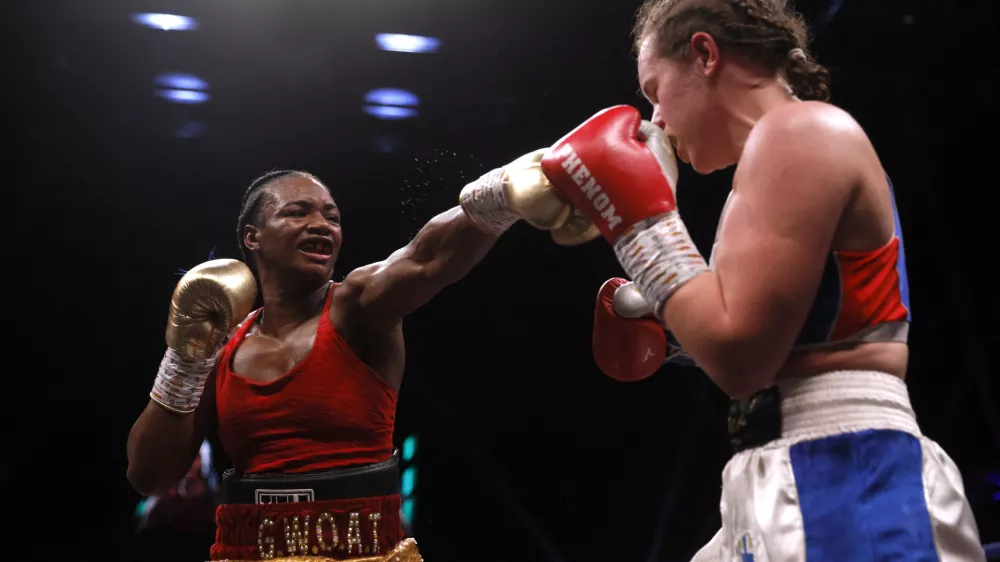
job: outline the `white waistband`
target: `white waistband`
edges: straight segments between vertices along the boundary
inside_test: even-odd
[[[777,382],[781,396],[782,440],[798,440],[873,429],[893,429],[919,436],[920,432],[909,398],[905,381],[895,376],[877,371],[836,371],[806,378]]]

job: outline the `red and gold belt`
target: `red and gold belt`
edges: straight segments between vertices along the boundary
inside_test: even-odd
[[[296,560],[315,562],[326,560],[380,561],[385,560],[420,561],[414,540],[403,540],[400,518],[400,495],[390,495],[356,499],[258,504],[224,504],[219,506],[216,513],[217,532],[216,541],[211,550],[211,559],[234,561],[269,560],[290,562]]]

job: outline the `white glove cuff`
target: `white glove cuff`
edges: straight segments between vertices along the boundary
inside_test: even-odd
[[[497,168],[485,174],[475,181],[465,186],[460,195],[460,205],[466,215],[476,228],[485,233],[497,236],[504,232],[520,218],[511,208],[507,201],[504,186],[506,179],[504,168]]]
[[[652,306],[639,291],[634,282],[629,282],[617,288],[613,296],[613,310],[619,317],[633,319],[640,318],[653,312]]]
[[[196,361],[186,359],[172,349],[168,348],[162,360],[150,395],[151,399],[172,412],[186,414],[193,412],[198,406],[207,380],[216,361],[214,353],[210,358]]]
[[[661,319],[663,305],[671,295],[692,278],[710,269],[697,249],[677,211],[671,211],[663,215],[643,220],[630,227],[614,244],[616,254],[628,277],[634,280],[640,292],[653,306],[654,315]]]

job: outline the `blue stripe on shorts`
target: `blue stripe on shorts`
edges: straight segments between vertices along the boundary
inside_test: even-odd
[[[867,430],[862,432],[843,434],[795,444],[790,449],[790,457],[796,482],[809,562],[938,561],[922,482],[922,448],[918,438],[905,432],[890,430]]]

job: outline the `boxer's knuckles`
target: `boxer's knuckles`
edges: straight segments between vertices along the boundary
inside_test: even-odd
[[[543,230],[552,230],[563,226],[571,216],[571,207],[554,192],[551,184],[542,171],[540,161],[546,150],[540,149],[521,157],[506,166],[504,188],[506,197],[511,208],[524,220],[533,226]]]
[[[200,264],[186,273],[178,283],[172,295],[165,338],[168,346],[190,360],[201,360],[213,355],[231,330],[249,315],[257,295],[256,280],[248,267],[240,261],[228,259],[218,259]]]
[[[566,201],[555,191],[551,182],[542,170],[541,161],[549,149],[539,149],[523,156],[505,166],[505,195],[512,210],[533,227],[551,232],[552,239],[558,244],[566,246],[574,246],[588,242],[600,236],[600,232],[585,215]]]
[[[639,292],[634,283],[630,282],[626,282],[616,289],[614,293],[614,309],[615,313],[622,317],[631,319],[645,317],[654,318],[653,311],[653,307]]]
[[[657,322],[648,318],[625,318],[615,313],[615,294],[623,286],[629,284],[626,279],[614,278],[607,281],[599,290],[595,312],[593,334],[593,357],[601,371],[609,377],[622,382],[630,382],[644,379],[655,373],[661,366],[666,356],[667,348],[665,332]]]
[[[551,235],[554,241],[561,246],[574,246],[583,244],[591,241],[601,236],[600,230],[577,208],[573,206],[571,215],[564,225],[551,231]]]

